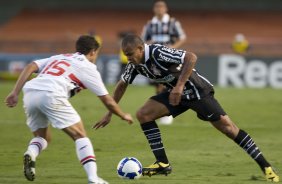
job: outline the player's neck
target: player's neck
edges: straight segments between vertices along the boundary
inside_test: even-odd
[[[156,16],[159,21],[163,21],[162,20],[165,14],[159,14],[161,15],[156,15]]]

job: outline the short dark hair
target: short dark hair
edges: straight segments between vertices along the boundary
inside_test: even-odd
[[[85,35],[81,35],[83,36],[80,36],[76,42],[76,52],[78,52],[85,55],[89,54],[89,53],[93,48],[96,51],[100,46],[99,44],[93,36]]]
[[[138,36],[134,34],[130,34],[126,35],[122,41],[122,48],[129,46],[134,48],[140,45],[143,45],[144,43],[144,41]]]

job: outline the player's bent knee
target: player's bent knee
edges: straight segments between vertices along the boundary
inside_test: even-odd
[[[137,111],[136,116],[140,123],[143,123],[148,122],[153,120],[148,112],[146,112],[146,110],[141,109]]]
[[[145,116],[141,110],[139,110],[136,112],[136,116],[139,122],[143,122],[144,118],[144,116]]]

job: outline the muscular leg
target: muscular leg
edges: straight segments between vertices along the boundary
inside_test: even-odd
[[[163,145],[160,131],[155,121],[156,119],[165,116],[163,115],[168,115],[169,113],[168,109],[162,104],[154,100],[150,99],[149,99],[138,111],[136,115],[141,125],[141,127],[150,145],[152,151],[156,158],[156,160],[167,164],[169,162],[168,161]]]
[[[81,121],[71,126],[64,128],[63,131],[68,135],[75,141],[78,139],[86,137],[86,132],[84,128],[83,124]]]
[[[159,122],[160,125],[169,125],[173,123],[173,118],[170,114],[170,116],[166,116],[160,117]],[[155,84],[156,94],[159,94],[164,92],[168,89],[162,84]]]
[[[77,123],[62,130],[68,135],[75,141],[76,149],[77,156],[80,162],[83,166],[87,174],[89,182],[93,182],[98,181],[97,171],[96,158],[94,154],[94,150],[91,142],[87,136],[86,138],[86,132],[84,128],[83,124],[81,121]]]
[[[218,130],[224,134],[231,139],[234,140],[238,134],[239,130],[239,129],[231,120],[227,115],[223,116],[220,116],[220,120],[213,122],[210,123]]]
[[[140,123],[141,124],[151,121],[154,121],[159,118],[166,115],[169,115],[169,112],[165,105],[162,104],[154,100],[150,99],[137,111],[136,116]]]
[[[30,141],[29,145],[25,154],[27,153],[31,155],[33,160],[37,159],[36,158],[40,153],[42,151],[47,148],[47,146],[51,139],[51,136],[50,131],[48,127],[44,128],[40,128],[33,132],[34,138]]]
[[[27,150],[24,154],[24,173],[27,180],[33,181],[35,178],[35,162],[37,157],[40,153],[42,151],[47,148],[48,142],[50,142],[50,137],[51,139],[49,128],[47,127],[45,128],[40,128],[33,132],[34,136],[34,138],[32,138],[28,146]]]
[[[239,129],[226,114],[216,99],[214,99],[212,95],[208,98],[205,98],[195,103],[191,103],[191,108],[197,112],[199,118],[210,121],[213,126],[221,132],[231,139],[247,152],[260,167],[265,174],[265,178],[269,181],[277,182],[279,181],[279,177],[273,170],[270,164],[266,160],[261,152],[253,140],[250,135],[243,130]]]
[[[46,128],[40,128],[33,132],[34,137],[41,137],[45,139],[49,144],[51,140],[51,135],[50,128],[48,127]]]
[[[220,120],[213,122],[211,122],[213,126],[233,140],[251,156],[258,164],[263,171],[264,171],[265,168],[270,166],[270,165],[266,160],[259,149],[256,145],[252,138],[245,131],[238,128],[231,120],[227,115],[223,116],[220,116]]]

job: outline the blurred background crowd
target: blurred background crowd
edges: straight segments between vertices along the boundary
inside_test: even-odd
[[[46,1],[36,0],[10,0],[8,1],[0,1],[0,62],[2,66],[0,72],[8,69],[20,67],[19,63],[11,65],[11,61],[20,60],[30,61],[33,57],[27,57],[36,54],[37,58],[42,55],[70,52],[74,50],[73,43],[80,34],[90,34],[96,37],[103,44],[100,53],[102,60],[119,60],[120,42],[123,33],[132,32],[141,35],[144,26],[153,16],[153,0],[134,1],[130,0],[50,0]],[[182,27],[186,34],[186,41],[180,48],[191,51],[202,57],[204,63],[207,67],[205,60],[214,60],[219,61],[223,54],[237,54],[248,63],[254,59],[258,59],[267,65],[267,70],[271,68],[270,64],[282,58],[282,1],[276,0],[167,0],[169,14],[181,22]],[[277,69],[279,77],[275,77],[278,87],[282,87],[281,63]],[[220,83],[219,74],[211,77],[212,82]],[[237,84],[235,80],[231,79],[225,83]],[[218,72],[220,66],[218,62],[214,72]],[[106,82],[111,83],[115,80],[106,78]],[[253,70],[260,70],[260,65]],[[23,54],[28,59],[22,59]],[[272,86],[266,82],[265,86]],[[118,66],[114,64],[110,68]]]

